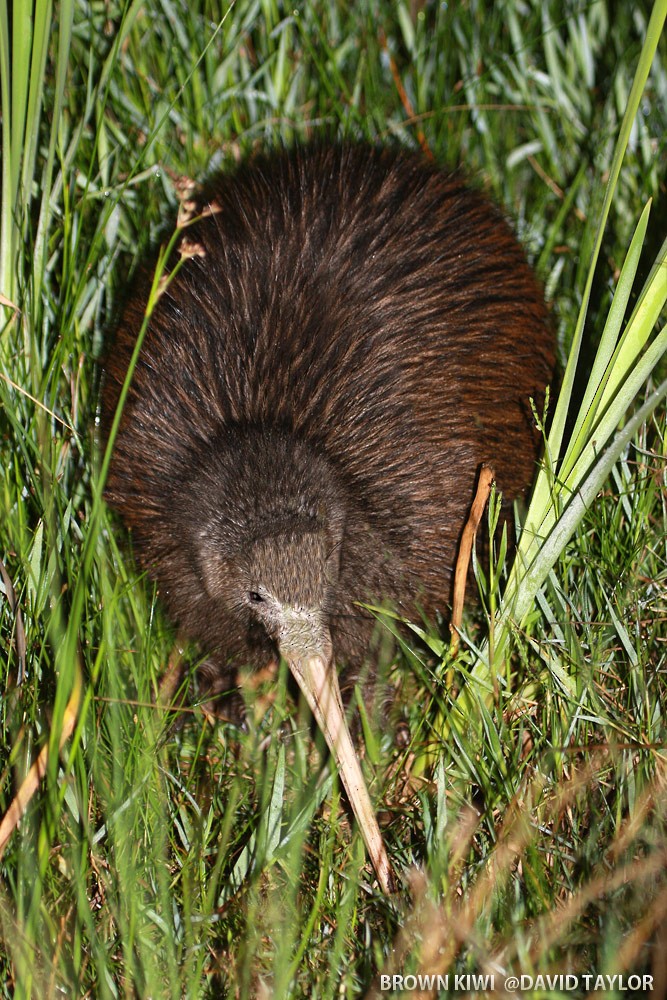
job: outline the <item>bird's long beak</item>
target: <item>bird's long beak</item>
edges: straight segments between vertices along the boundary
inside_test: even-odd
[[[396,891],[396,880],[382,838],[360,765],[345,718],[339,684],[333,658],[310,653],[298,655],[289,650],[281,650],[328,744],[358,823],[379,882],[383,892],[388,895]]]

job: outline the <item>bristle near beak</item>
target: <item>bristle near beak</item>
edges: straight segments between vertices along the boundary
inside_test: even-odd
[[[333,659],[314,654],[297,655],[290,651],[283,650],[283,654],[328,744],[358,823],[381,888],[387,896],[396,891],[396,879],[388,857],[358,759],[345,718],[339,684]]]

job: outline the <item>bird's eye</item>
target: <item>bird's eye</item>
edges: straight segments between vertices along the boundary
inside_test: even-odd
[[[261,594],[255,591],[249,591],[248,594],[249,600],[254,603],[259,603],[265,601]]]

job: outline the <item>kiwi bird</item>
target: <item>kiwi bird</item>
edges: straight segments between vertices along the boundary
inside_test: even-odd
[[[506,501],[524,492],[535,474],[538,440],[528,399],[541,400],[554,368],[553,336],[541,290],[510,227],[497,209],[458,175],[443,172],[413,153],[358,144],[309,146],[260,156],[208,185],[199,199],[200,217],[182,231],[187,252],[150,317],[120,423],[106,493],[131,530],[139,559],[157,580],[166,607],[185,634],[199,641],[208,658],[204,673],[210,686],[220,691],[234,684],[238,665],[264,665],[287,647],[333,653],[340,669],[356,670],[367,654],[374,621],[359,604],[387,602],[406,616],[446,614],[458,541],[470,505],[480,463],[490,462]],[[101,421],[108,432],[147,303],[151,276],[145,275],[129,300],[107,361]]]
[[[534,476],[538,442],[528,399],[542,399],[553,370],[553,338],[542,291],[502,213],[456,175],[439,170],[414,154],[360,144],[305,147],[262,156],[211,183],[201,195],[198,219],[182,231],[189,249],[150,317],[117,435],[106,493],[131,530],[139,559],[158,581],[163,600],[184,633],[200,642],[208,657],[205,674],[218,691],[233,684],[238,665],[264,665],[286,647],[332,653],[340,667],[356,669],[366,656],[374,622],[358,604],[388,602],[406,616],[446,614],[458,541],[468,512],[480,463],[490,462],[506,501],[525,491]],[[146,276],[129,300],[108,359],[102,413],[104,428],[109,428],[146,307],[150,282]]]
[[[136,554],[156,581],[169,614],[204,653],[203,686],[215,695],[235,686],[239,666],[263,666],[281,654],[293,665],[313,657],[337,667],[348,685],[367,657],[375,619],[359,605],[384,603],[406,616],[447,614],[458,541],[469,510],[480,463],[492,464],[505,502],[527,491],[535,472],[539,444],[529,399],[540,405],[554,368],[553,335],[541,289],[504,215],[457,173],[445,173],[414,153],[361,144],[311,145],[261,155],[207,184],[198,196],[195,220],[183,228],[166,287],[150,315],[117,432],[106,495],[131,530]],[[152,277],[146,271],[130,297],[106,362],[101,424],[108,435],[148,301]],[[319,710],[320,688],[308,697],[321,725],[329,709]]]

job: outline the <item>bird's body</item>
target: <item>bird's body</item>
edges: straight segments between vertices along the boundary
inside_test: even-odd
[[[308,147],[259,158],[208,187],[201,208],[211,210],[183,232],[194,254],[184,261],[151,315],[120,426],[106,492],[131,529],[139,559],[157,580],[166,606],[185,634],[201,642],[215,687],[233,686],[238,665],[263,665],[277,653],[316,651],[354,669],[366,658],[373,621],[356,602],[390,603],[406,616],[446,614],[457,547],[481,462],[491,463],[506,500],[525,492],[534,476],[538,444],[528,398],[542,399],[553,372],[553,340],[540,288],[508,224],[483,196],[411,154],[354,145]],[[102,423],[109,428],[146,305],[149,283],[145,279],[129,302],[107,363]]]

